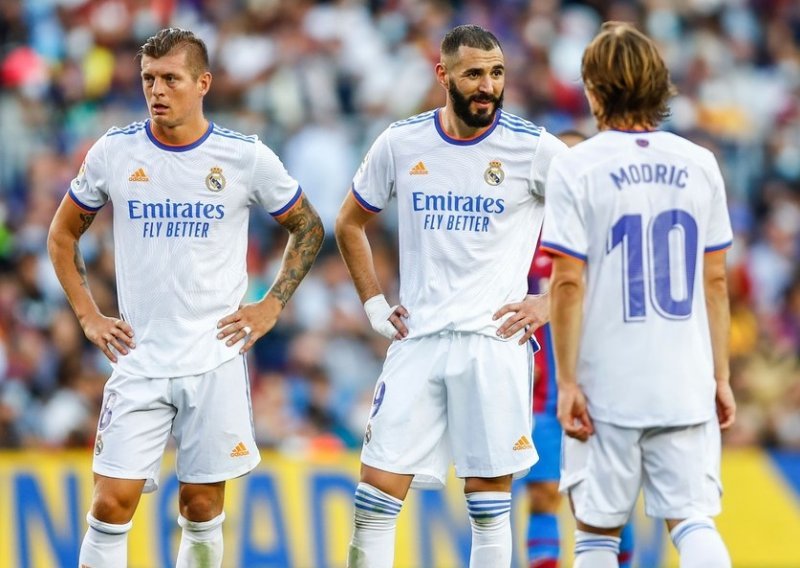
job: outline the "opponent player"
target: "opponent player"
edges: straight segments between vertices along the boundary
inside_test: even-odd
[[[562,430],[556,415],[557,392],[553,349],[549,323],[535,330],[534,336],[542,350],[534,360],[534,382],[533,401],[534,427],[532,435],[534,444],[541,457],[525,477],[528,498],[529,516],[527,539],[528,568],[558,568],[561,551],[561,534],[558,521],[558,513],[561,501],[558,485],[560,477],[560,462],[562,442]],[[528,275],[529,293],[536,294],[546,293],[551,273],[552,261],[549,254],[537,250]],[[620,551],[618,556],[620,568],[630,568],[633,554],[634,539],[632,522],[627,522],[621,534]],[[586,139],[582,133],[572,130],[559,133],[558,137],[570,147]]]
[[[526,472],[538,457],[531,441],[531,360],[530,335],[546,318],[546,299],[526,295],[526,274],[533,252],[529,245],[541,228],[545,173],[553,156],[566,146],[541,128],[501,110],[505,77],[504,56],[496,36],[475,25],[456,27],[444,36],[435,75],[447,94],[445,106],[390,125],[377,139],[360,168],[337,219],[335,236],[373,328],[393,341],[377,384],[363,448],[361,478],[355,495],[355,520],[348,564],[351,568],[380,568],[392,566],[396,520],[409,486],[442,486],[451,460],[455,463],[456,475],[463,479],[472,531],[471,567],[509,567],[511,556],[510,504],[512,475]],[[364,227],[393,197],[399,202],[400,304],[392,308],[381,293]],[[522,309],[525,302],[537,304],[536,309]],[[496,313],[508,303],[509,314]]]
[[[245,352],[274,326],[282,310],[311,265],[324,238],[320,218],[276,156],[254,136],[244,136],[207,121],[201,104],[212,83],[205,44],[189,31],[171,28],[153,35],[141,48],[141,79],[151,120],[111,129],[93,145],[51,224],[48,247],[57,275],[85,333],[112,362],[113,373],[106,385],[94,456],[95,485],[87,531],[79,554],[82,568],[118,568],[127,566],[127,535],[141,493],[155,490],[163,451],[171,432],[176,439],[181,540],[177,561],[178,567],[221,566],[224,482],[251,471],[261,459],[254,442]],[[240,305],[247,286],[246,253],[249,207],[262,206],[291,233],[281,269],[269,292],[257,303]],[[78,241],[91,224],[99,208],[112,200],[120,319],[101,314],[92,297]]]
[[[733,241],[722,176],[712,153],[675,135],[655,129],[668,113],[668,100],[673,90],[666,67],[653,42],[629,24],[608,22],[586,49],[582,63],[582,78],[600,133],[554,160],[548,178],[548,201],[541,247],[555,254],[550,292],[552,325],[558,372],[558,416],[565,433],[561,489],[569,494],[577,521],[575,567],[616,568],[620,527],[627,521],[640,487],[644,490],[646,513],[665,519],[684,568],[721,568],[731,566],[727,550],[711,518],[720,511],[720,430],[733,424],[736,405],[729,385],[728,342],[729,318],[724,252]]]

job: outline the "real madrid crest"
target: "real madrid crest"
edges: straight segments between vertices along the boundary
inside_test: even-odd
[[[95,443],[95,455],[100,455],[104,449],[104,445],[101,434],[98,434]]]
[[[489,161],[489,166],[484,173],[484,178],[486,183],[492,186],[498,186],[504,181],[505,174],[502,168],[502,163],[497,160]]]
[[[223,190],[226,184],[226,180],[222,173],[222,169],[218,167],[212,167],[209,174],[205,177],[205,183],[208,189],[213,192],[219,192]]]

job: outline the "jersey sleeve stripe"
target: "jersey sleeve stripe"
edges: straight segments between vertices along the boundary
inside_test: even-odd
[[[526,128],[520,126],[520,127],[516,126],[501,120],[499,123],[499,125],[505,128],[514,132],[529,134],[535,137],[539,137],[540,133],[539,131]]]
[[[503,111],[501,119],[509,123],[518,126],[538,131],[542,128],[529,121],[521,118],[515,115]]]
[[[413,116],[409,118],[395,122],[390,125],[390,128],[394,128],[407,125],[415,124],[429,120],[434,117],[435,111],[431,110],[421,114]]]
[[[76,205],[80,208],[88,212],[94,213],[100,210],[103,206],[97,207],[92,207],[85,204],[81,202],[71,189],[68,192],[68,194]]]
[[[270,213],[271,216],[276,217],[280,216],[289,211],[299,200],[302,194],[302,188],[298,185],[297,191],[287,204],[275,211]]]
[[[356,190],[354,186],[352,186],[351,191],[356,200],[361,207],[370,212],[375,213],[382,212],[382,208],[378,208],[372,205],[363,198]]]
[[[727,242],[719,245],[710,246],[705,248],[704,251],[706,253],[710,253],[722,251],[727,249],[732,246],[732,240]]]
[[[566,247],[553,243],[542,241],[540,246],[543,250],[563,256],[568,256],[586,263],[588,258],[585,254],[581,254]]]

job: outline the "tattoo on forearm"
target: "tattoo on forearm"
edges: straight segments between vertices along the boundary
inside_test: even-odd
[[[312,265],[322,245],[324,237],[324,230],[321,220],[312,206],[303,194],[300,202],[280,222],[291,234],[284,253],[282,268],[271,288],[270,293],[281,302],[282,306],[286,304]]]
[[[76,269],[81,279],[81,285],[86,288],[89,288],[88,278],[87,271],[82,255],[80,251],[77,241],[74,245],[74,254],[73,261]]]
[[[91,225],[95,218],[96,214],[94,213],[81,213],[80,216],[81,221],[81,225],[79,229],[79,235],[83,235],[85,232]]]

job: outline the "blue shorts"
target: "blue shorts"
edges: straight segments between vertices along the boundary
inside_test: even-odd
[[[551,414],[537,413],[534,416],[534,427],[532,435],[535,447],[539,455],[539,461],[532,467],[530,471],[522,480],[526,483],[545,482],[549,481],[558,482],[560,478],[560,470],[562,439],[562,429],[556,417]]]

